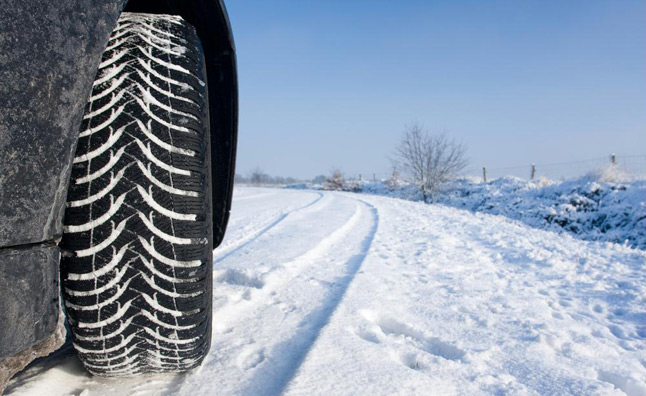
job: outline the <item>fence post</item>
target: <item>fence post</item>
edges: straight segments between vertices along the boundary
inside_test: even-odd
[[[614,153],[612,154],[611,155],[611,164],[612,166],[616,165],[616,157]]]
[[[376,182],[376,175],[377,174],[373,173],[373,182]]]
[[[363,175],[359,174],[359,181],[362,181],[362,176]]]
[[[531,171],[531,180],[534,180],[536,171],[536,167],[535,164],[532,164]]]
[[[486,172],[486,167],[483,166],[483,180],[486,184],[487,181]]]

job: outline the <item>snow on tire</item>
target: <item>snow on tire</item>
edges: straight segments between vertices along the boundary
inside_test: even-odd
[[[76,350],[86,368],[95,375],[120,376],[149,372],[186,371],[199,365],[209,350],[211,331],[212,259],[211,184],[206,81],[202,49],[194,29],[178,16],[123,13],[107,44],[84,115],[69,188],[62,247],[66,253],[61,265],[64,299]]]

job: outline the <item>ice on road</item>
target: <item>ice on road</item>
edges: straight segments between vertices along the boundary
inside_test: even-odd
[[[646,252],[614,244],[582,241],[568,236],[537,230],[499,216],[475,214],[464,210],[367,195],[309,191],[250,188],[237,188],[226,238],[214,254],[213,342],[210,354],[198,370],[184,375],[160,375],[116,380],[94,378],[85,373],[69,347],[37,363],[11,381],[7,395],[279,395],[481,395],[646,395]]]

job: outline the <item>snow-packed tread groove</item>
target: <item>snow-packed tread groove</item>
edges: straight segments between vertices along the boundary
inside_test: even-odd
[[[208,352],[211,333],[212,243],[207,94],[202,49],[194,29],[176,16],[123,13],[109,41],[96,77],[80,130],[68,196],[62,247],[74,253],[61,261],[61,273],[65,303],[73,333],[74,345],[88,371],[101,376],[124,376],[147,372],[186,371],[199,365]]]
[[[100,92],[94,93],[92,95],[89,99],[89,102],[93,102],[113,93],[116,90],[121,87],[124,82],[129,77],[129,73],[121,75],[118,79],[112,81],[110,87]]]
[[[142,79],[142,81],[148,84],[148,87],[151,87],[159,93],[167,96],[177,100],[184,101],[189,103],[198,104],[190,98],[174,95],[171,91],[167,91],[163,89],[156,84],[145,74],[139,70],[137,72],[138,76]]]

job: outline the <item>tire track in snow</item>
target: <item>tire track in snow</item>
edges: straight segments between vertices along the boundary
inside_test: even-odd
[[[362,206],[368,210],[371,221],[371,225],[367,233],[360,243],[358,251],[341,265],[343,271],[336,276],[322,302],[319,306],[314,309],[300,321],[295,332],[291,338],[280,343],[270,352],[274,355],[285,355],[290,357],[280,362],[273,362],[276,366],[262,368],[251,378],[246,388],[242,390],[241,394],[271,395],[282,394],[295,376],[318,337],[321,331],[325,327],[343,299],[349,286],[359,271],[369,251],[376,234],[379,222],[379,215],[377,209],[372,205],[362,200],[357,200]],[[357,219],[354,216],[335,233],[340,240],[356,227]],[[334,247],[334,243],[329,243],[326,249],[330,250]],[[323,244],[327,241],[323,240],[317,247]],[[348,224],[352,226],[345,229]]]
[[[214,254],[213,264],[219,263],[231,255],[247,246],[268,232],[282,222],[289,216],[297,212],[303,211],[317,203],[323,198],[323,194],[317,192],[318,196],[317,198],[307,204],[280,215],[268,224],[257,231],[236,241],[233,245],[225,247],[217,256]],[[250,197],[245,197],[243,198],[247,199]]]
[[[229,305],[214,312],[214,318],[220,316],[221,320],[214,324],[214,329],[225,332],[242,317],[246,317],[248,312],[255,309],[266,301],[271,300],[271,296],[287,288],[294,280],[314,263],[321,260],[338,244],[343,243],[345,238],[355,226],[361,216],[360,206],[356,206],[354,212],[344,223],[322,239],[313,247],[282,265],[265,274],[262,280],[255,279],[251,282],[246,282],[245,286],[253,287],[254,289],[243,305]],[[216,275],[215,280],[223,277]],[[222,318],[234,318],[228,321]]]

